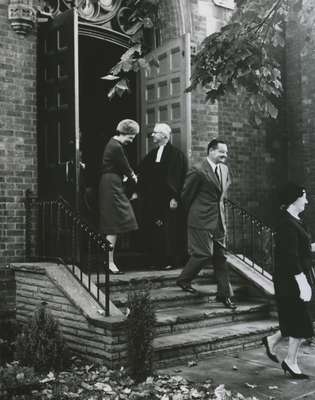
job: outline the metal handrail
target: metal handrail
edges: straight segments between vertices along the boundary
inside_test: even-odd
[[[259,273],[263,275],[268,279],[272,280],[272,276],[274,269],[274,231],[262,221],[249,212],[245,209],[229,199],[224,200],[225,209],[227,232],[226,248],[245,263]]]
[[[54,200],[46,200],[40,199],[35,196],[28,189],[25,200],[26,214],[25,247],[26,260],[54,260],[59,263],[69,266],[69,270],[86,290],[90,293],[105,311],[105,315],[109,317],[110,311],[110,284],[109,261],[109,251],[112,250],[112,245],[104,236],[91,229],[63,198],[59,198]],[[105,274],[105,281],[104,298],[100,287],[100,276]],[[95,286],[92,287],[92,275],[96,274]]]

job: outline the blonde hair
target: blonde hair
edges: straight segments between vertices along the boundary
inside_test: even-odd
[[[124,119],[118,123],[116,130],[118,134],[123,135],[136,135],[139,133],[140,129],[139,124],[135,121],[131,119]]]

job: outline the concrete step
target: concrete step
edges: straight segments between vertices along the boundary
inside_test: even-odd
[[[191,305],[181,306],[163,309],[156,311],[157,320],[156,329],[156,335],[158,336],[176,334],[183,332],[187,332],[199,328],[212,327],[218,325],[234,324],[235,322],[256,320],[268,318],[269,313],[269,305],[264,303],[252,303],[246,302],[238,303],[236,310],[227,309],[220,303],[213,301],[207,303],[196,305]]]
[[[236,322],[228,325],[200,328],[195,329],[188,332],[168,335],[155,338],[154,342],[155,364],[156,368],[161,368],[178,365],[191,361],[197,361],[219,353],[229,354],[238,352],[253,347],[260,345],[262,337],[274,330],[278,328],[278,320],[267,319],[260,320]]]
[[[162,287],[158,289],[153,289],[150,291],[152,300],[154,304],[156,309],[171,308],[180,306],[197,305],[209,302],[209,299],[213,299],[216,294],[217,290],[216,285],[201,285],[193,284],[194,288],[198,291],[194,293],[187,292],[178,287]],[[116,292],[112,293],[111,297],[111,301],[119,308],[124,310],[127,305],[128,290],[121,292]]]
[[[181,272],[181,269],[168,270],[170,271],[158,270],[146,270],[126,272],[124,275],[110,275],[110,283],[111,293],[126,291],[130,285],[134,288],[142,288],[147,282],[152,289],[156,289],[166,287],[176,287],[176,281]],[[201,271],[192,284],[200,284],[204,283],[211,284],[215,284],[214,274],[212,268],[208,268]],[[99,276],[99,287],[104,287],[105,276],[103,274]],[[230,279],[233,284],[240,282],[236,273],[231,275],[236,279]],[[94,283],[98,282],[96,274],[92,274],[91,278]]]

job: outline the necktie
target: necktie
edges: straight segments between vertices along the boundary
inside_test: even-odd
[[[220,173],[219,166],[216,166],[215,169],[215,173],[218,180],[221,185]]]

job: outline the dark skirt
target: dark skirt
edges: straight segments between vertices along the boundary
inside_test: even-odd
[[[104,234],[115,234],[124,233],[138,229],[138,226],[134,212],[131,204],[125,193],[120,176],[114,173],[104,173],[101,178],[99,188],[99,209],[100,213],[99,228],[100,232]]]
[[[308,305],[309,303],[304,302],[300,298],[292,296],[276,296],[276,302],[278,310],[279,324],[280,330],[283,337],[304,338],[308,338],[312,337],[314,333],[312,321]]]

